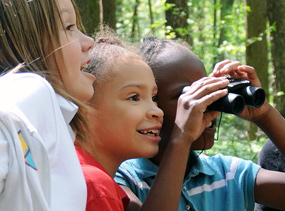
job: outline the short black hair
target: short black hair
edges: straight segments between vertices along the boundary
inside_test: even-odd
[[[156,59],[159,54],[165,49],[171,47],[180,46],[189,49],[189,45],[185,42],[175,40],[163,39],[158,38],[154,36],[148,35],[143,38],[143,43],[137,46],[140,52],[140,53],[144,59],[147,64],[152,68],[154,68],[156,65],[158,61]]]

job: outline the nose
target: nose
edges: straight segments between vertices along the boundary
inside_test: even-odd
[[[93,38],[90,37],[82,33],[82,37],[81,41],[82,51],[84,52],[88,51],[93,47],[94,43],[94,42]]]
[[[164,114],[164,112],[158,107],[157,106],[157,105],[153,103],[151,107],[150,108],[147,113],[147,117],[150,119],[154,119],[153,118],[157,119],[161,122],[162,122]]]

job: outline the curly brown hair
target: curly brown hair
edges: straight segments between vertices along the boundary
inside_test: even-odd
[[[89,54],[91,60],[87,67],[84,71],[86,71],[95,75],[96,79],[93,85],[94,89],[94,93],[93,97],[89,101],[89,106],[93,108],[96,113],[95,101],[97,93],[96,91],[100,85],[104,85],[106,81],[110,80],[115,77],[116,71],[119,66],[123,63],[128,61],[129,59],[134,58],[139,60],[143,60],[141,56],[138,53],[138,49],[133,45],[123,40],[118,36],[115,33],[112,29],[106,26],[101,26],[98,31],[94,36],[95,43]],[[95,145],[89,142],[81,143],[76,141],[76,144],[84,149],[93,155],[92,147]],[[90,139],[92,139],[94,144],[94,140],[96,138],[96,131],[92,131],[92,126],[90,126]],[[105,115],[103,114],[97,114],[95,115]]]

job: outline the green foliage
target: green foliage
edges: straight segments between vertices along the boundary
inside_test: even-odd
[[[213,155],[219,153],[226,155],[236,156],[242,158],[250,160],[257,162],[258,155],[267,137],[262,132],[258,131],[258,140],[248,140],[247,135],[247,126],[246,121],[241,119],[236,116],[228,114],[222,114],[221,125],[220,124],[219,136],[216,132],[217,138],[218,139],[215,143],[214,147],[209,150],[205,151],[205,154],[209,155]],[[220,117],[217,117],[217,124],[218,126],[218,121]]]
[[[135,42],[140,42],[144,36],[152,33],[152,27],[156,33],[153,35],[160,37],[165,37],[165,30],[166,30],[164,26],[166,21],[165,20],[165,0],[156,1],[152,0],[152,8],[154,21],[154,25],[150,23],[150,18],[148,5],[148,1],[140,1],[140,4],[138,6],[137,23],[135,35],[136,35],[135,39],[131,39],[131,28],[132,30],[134,8],[136,5],[136,0],[120,0],[121,5],[121,10],[117,12],[117,17],[118,21],[116,26],[117,28],[116,32],[121,36],[130,41]]]
[[[212,1],[200,0],[188,0],[189,12],[189,16],[187,21],[189,24],[189,28],[179,28],[178,31],[181,35],[191,33],[194,45],[190,49],[197,54],[201,58],[205,65],[206,69],[210,72],[219,55],[223,54],[225,58],[228,58],[234,60],[239,60],[244,63],[245,59],[245,8],[243,0],[236,0],[231,10],[224,20],[220,20],[221,6],[220,4],[214,5]],[[156,1],[152,0],[152,7],[154,24],[150,25],[150,17],[148,5],[148,1],[140,1],[138,8],[138,13],[136,17],[133,16],[134,7],[136,6],[136,0],[120,0],[120,11],[117,12],[117,33],[123,37],[134,42],[140,42],[145,35],[151,34],[153,29],[155,36],[171,39],[175,39],[175,33],[170,32],[174,30],[169,26],[165,27],[165,11],[175,6],[174,4],[165,3],[165,0]],[[214,32],[220,32],[221,28],[225,29],[225,39],[218,46],[219,34],[214,35]],[[137,19],[136,33],[134,39],[131,38],[131,31],[134,18]],[[214,12],[216,8],[217,19],[218,18],[214,28]]]

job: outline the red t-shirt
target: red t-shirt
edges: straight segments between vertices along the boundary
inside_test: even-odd
[[[87,186],[87,202],[86,211],[112,211],[116,210],[117,211],[121,211],[125,210],[128,205],[130,200],[126,194],[121,188],[114,180],[98,162],[86,151],[79,147],[75,147],[83,172]]]

